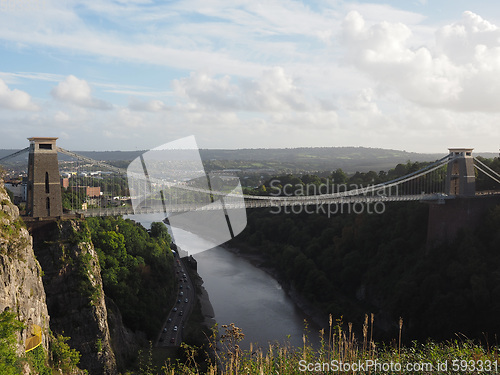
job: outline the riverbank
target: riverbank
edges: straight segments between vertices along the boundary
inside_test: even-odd
[[[203,287],[203,280],[200,276],[197,281],[197,290],[199,290],[197,297],[199,300],[201,307],[201,311],[204,318],[203,325],[210,329],[216,324],[215,313],[212,304],[211,304],[207,290]]]
[[[294,286],[282,278],[274,268],[269,266],[267,261],[264,255],[258,253],[256,249],[246,244],[241,243],[235,244],[229,244],[218,245],[228,251],[246,260],[254,266],[265,272],[278,282],[282,288],[298,309],[302,311],[308,318],[308,322],[314,324],[318,330],[327,327],[329,320],[329,316],[315,307],[308,301],[298,293]]]

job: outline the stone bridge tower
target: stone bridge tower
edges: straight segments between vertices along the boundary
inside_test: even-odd
[[[445,193],[449,195],[462,196],[475,196],[475,179],[474,160],[472,154],[473,148],[450,148],[449,151],[451,155],[450,158],[456,158],[448,164],[445,188]]]
[[[27,215],[37,218],[52,217],[57,217],[62,216],[63,212],[62,207],[62,201],[56,142],[57,138],[49,137],[34,137],[28,138],[30,142],[28,165]]]

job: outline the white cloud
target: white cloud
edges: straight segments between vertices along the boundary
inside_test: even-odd
[[[209,108],[223,110],[239,110],[241,106],[240,100],[241,100],[240,90],[236,85],[232,84],[229,76],[225,76],[219,79],[214,78],[206,73],[198,73],[192,72],[188,78],[183,78],[174,80],[172,85],[177,95],[182,98],[186,99],[186,104],[187,108]]]
[[[488,49],[495,49],[499,47],[500,29],[496,26],[485,20],[478,15],[468,11],[464,12],[461,20],[452,24],[440,28],[436,33],[436,41],[437,53],[445,54],[454,62],[459,64],[474,63],[477,46],[484,46]]]
[[[395,90],[404,98],[424,106],[445,108],[457,111],[500,111],[496,98],[500,96],[500,51],[499,36],[496,26],[492,25],[470,12],[466,12],[461,22],[442,28],[437,34],[439,48],[436,52],[430,47],[410,48],[410,41],[412,34],[410,28],[403,24],[383,22],[368,27],[359,12],[350,12],[344,20],[342,37],[347,50],[346,60],[356,66],[376,81],[380,88]],[[466,61],[460,55],[461,43],[457,43],[457,38],[465,42],[464,49],[469,50]],[[498,35],[493,39],[491,32]],[[483,40],[488,44],[479,44]]]
[[[319,101],[307,97],[303,91],[290,76],[286,74],[282,67],[276,67],[263,71],[260,77],[256,79],[240,79],[234,84],[229,76],[215,78],[205,73],[191,73],[190,77],[173,81],[173,87],[178,95],[186,99],[188,108],[195,109],[212,109],[230,111],[272,112],[277,111],[307,111],[320,109]]]
[[[133,113],[127,108],[122,108],[117,111],[116,120],[116,129],[121,129],[122,127],[131,128],[143,128],[148,127],[144,120],[143,116]]]
[[[11,90],[4,81],[0,78],[0,107],[15,110],[21,110],[34,111],[40,108],[32,102],[29,94],[23,91],[16,89]]]
[[[65,80],[52,89],[51,93],[54,98],[82,107],[98,109],[104,110],[111,109],[111,105],[101,100],[92,97],[91,93],[91,89],[88,83],[84,80],[79,79],[73,75],[69,75]]]

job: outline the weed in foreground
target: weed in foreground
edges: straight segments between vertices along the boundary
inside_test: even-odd
[[[399,319],[397,338],[391,345],[378,344],[373,341],[374,314],[365,316],[362,326],[362,340],[357,339],[351,322],[344,326],[342,317],[334,321],[330,315],[327,337],[324,330],[320,330],[320,349],[313,348],[304,333],[302,346],[293,348],[289,342],[282,344],[274,343],[265,348],[254,348],[251,344],[249,350],[242,350],[239,345],[244,336],[243,332],[233,324],[222,326],[224,333],[219,336],[217,326],[214,327],[206,349],[211,359],[204,374],[213,375],[217,374],[224,375],[256,375],[273,374],[288,375],[314,373],[319,374],[434,374],[498,374],[500,370],[499,347],[484,346],[460,335],[454,340],[440,343],[429,341],[425,343],[413,342],[408,346],[402,345],[403,319]],[[186,363],[168,363],[162,368],[163,374],[189,375],[201,375],[199,367],[193,360],[197,348],[186,347],[187,351],[191,353]]]

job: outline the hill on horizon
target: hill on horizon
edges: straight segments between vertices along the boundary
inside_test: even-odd
[[[303,147],[299,148],[269,149],[200,149],[200,155],[207,170],[222,169],[230,169],[253,170],[271,169],[277,172],[288,171],[326,171],[341,168],[347,173],[387,170],[394,167],[400,163],[413,162],[434,161],[444,156],[445,154],[420,153],[378,148],[358,147]],[[74,151],[77,153],[93,159],[111,162],[129,162],[148,150],[139,151]],[[2,149],[0,153],[0,158],[13,153],[18,150],[8,150]],[[16,161],[27,160],[27,153],[8,161]],[[499,156],[494,153],[479,153],[477,154],[489,158]],[[60,154],[59,159],[64,160],[72,160],[68,156]]]

